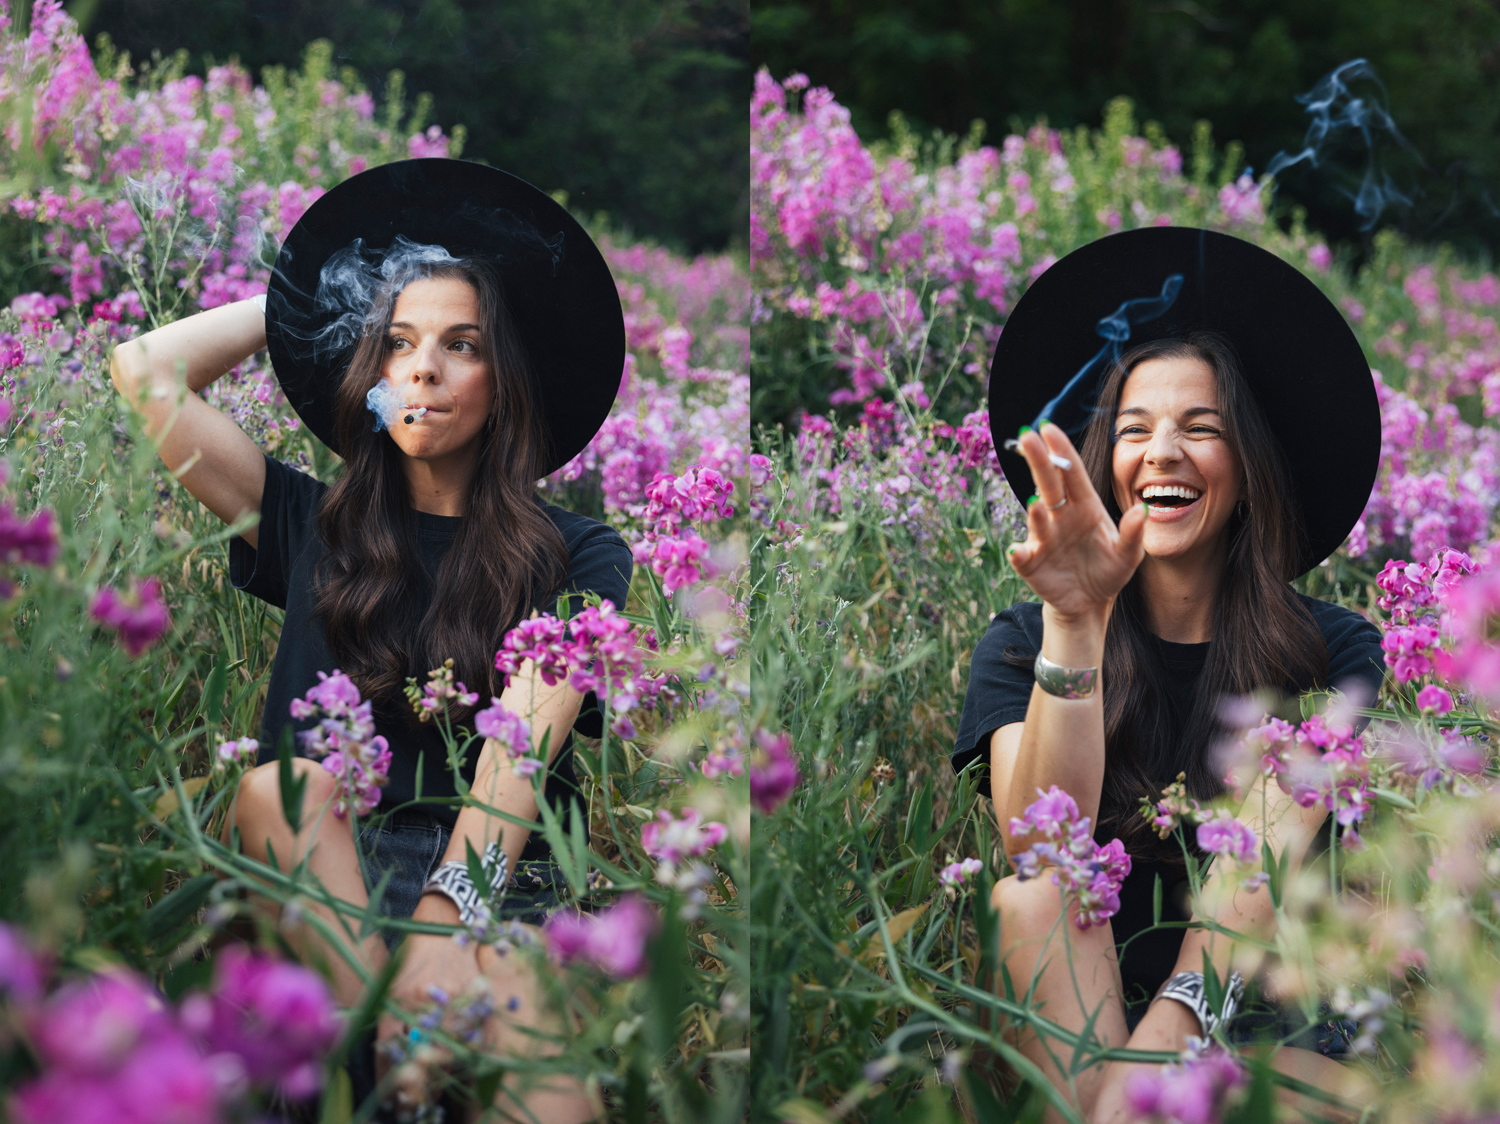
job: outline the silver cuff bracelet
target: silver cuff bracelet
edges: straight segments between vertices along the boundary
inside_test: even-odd
[[[1098,667],[1072,668],[1063,666],[1048,660],[1039,653],[1036,658],[1033,668],[1036,683],[1048,694],[1064,699],[1075,700],[1087,699],[1094,695],[1098,679]]]
[[[1221,1025],[1232,1019],[1237,1012],[1244,993],[1244,979],[1240,972],[1233,970],[1226,984],[1221,1011],[1215,1012],[1211,1009],[1207,997],[1204,973],[1195,971],[1176,973],[1162,985],[1155,998],[1165,998],[1174,1000],[1189,1008],[1198,1020],[1202,1037],[1206,1039]]]

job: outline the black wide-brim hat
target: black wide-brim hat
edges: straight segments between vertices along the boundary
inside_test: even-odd
[[[338,453],[334,398],[372,295],[368,281],[387,252],[405,243],[441,247],[454,257],[488,259],[501,277],[505,301],[529,358],[551,444],[543,471],[551,473],[583,450],[605,421],[620,385],[625,355],[623,315],[614,280],[602,255],[582,226],[548,194],[507,172],[466,161],[430,158],[387,163],[347,179],[316,200],[288,234],[273,270],[267,296],[267,342],[273,366],[287,399],[309,430]],[[367,282],[336,285],[334,274],[353,263]]]
[[[991,431],[1003,472],[1023,504],[1035,487],[1024,457],[1004,443],[1045,415],[1077,441],[1087,424],[1099,389],[1114,360],[1137,344],[1209,329],[1231,340],[1246,379],[1287,459],[1305,525],[1299,572],[1313,568],[1342,544],[1369,500],[1380,463],[1380,412],[1370,369],[1358,341],[1337,308],[1307,277],[1276,255],[1243,240],[1213,231],[1176,227],[1152,227],[1118,233],[1080,247],[1044,271],[1019,300],[1003,328],[991,366],[989,401]]]

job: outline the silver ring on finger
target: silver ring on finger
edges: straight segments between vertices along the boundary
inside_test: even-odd
[[[1065,493],[1064,496],[1055,504],[1046,505],[1050,511],[1055,511],[1067,504],[1068,498]]]

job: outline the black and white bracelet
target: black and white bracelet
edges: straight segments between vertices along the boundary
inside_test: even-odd
[[[1163,984],[1156,997],[1176,1000],[1189,1008],[1198,1020],[1202,1038],[1208,1038],[1218,1026],[1229,1021],[1237,1012],[1244,992],[1244,979],[1239,971],[1230,972],[1220,1012],[1211,1011],[1206,992],[1205,978],[1202,972],[1188,971],[1174,974]]]
[[[459,909],[461,923],[466,927],[472,927],[479,918],[481,907],[485,907],[492,917],[498,909],[505,895],[508,872],[508,858],[496,840],[487,846],[481,860],[481,866],[490,884],[490,893],[487,900],[472,880],[466,862],[454,860],[442,863],[423,887],[423,894],[434,892],[447,896]]]

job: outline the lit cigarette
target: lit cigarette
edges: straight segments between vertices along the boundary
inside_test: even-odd
[[[420,407],[406,414],[403,420],[407,424],[412,424],[416,419],[425,415],[428,412],[426,407]]]
[[[1049,451],[1048,458],[1051,463],[1062,471],[1067,471],[1071,469],[1072,463],[1070,459]],[[1012,438],[1005,441],[1002,447],[1007,451],[1015,452],[1019,449],[1019,439]]]

